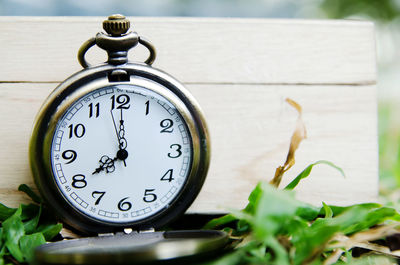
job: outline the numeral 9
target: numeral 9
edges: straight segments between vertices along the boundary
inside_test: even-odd
[[[73,160],[74,162],[77,156],[77,153],[73,150],[67,150],[62,153],[62,158],[66,160],[70,160],[64,164],[69,164],[73,162]]]

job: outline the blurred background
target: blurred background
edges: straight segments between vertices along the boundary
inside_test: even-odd
[[[400,82],[400,24],[400,0],[217,0],[122,0],[6,0],[0,0],[0,15],[5,16],[107,16],[113,13],[122,13],[127,16],[192,16],[215,17],[284,18],[313,19],[361,19],[374,21],[376,28],[378,71],[378,91],[380,162],[381,194],[389,201],[400,201],[400,192],[395,192],[395,188],[400,186],[400,93],[398,89]]]

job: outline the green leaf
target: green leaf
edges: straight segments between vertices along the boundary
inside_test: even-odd
[[[30,234],[34,233],[38,225],[40,218],[42,210],[42,208],[40,205],[39,211],[38,211],[36,216],[32,219],[24,223],[25,232],[26,234]]]
[[[258,200],[254,206],[255,211],[253,220],[250,220],[253,226],[254,234],[257,239],[262,240],[269,237],[270,235],[275,234],[282,229],[289,220],[294,217],[298,207],[303,204],[294,199],[294,193],[287,191],[278,190],[267,183],[262,183],[260,187],[262,191],[259,196]]]
[[[254,214],[255,208],[255,206],[258,202],[262,194],[261,181],[253,190],[250,194],[248,200],[249,201],[246,207],[242,211],[249,214]],[[229,214],[212,220],[207,223],[203,228],[204,229],[214,229],[228,224],[238,220],[236,216],[232,214]]]
[[[243,211],[250,214],[254,214],[256,205],[257,205],[263,193],[262,185],[265,185],[261,182],[259,183],[258,183],[256,187],[253,189],[248,198],[248,204]]]
[[[345,234],[351,234],[357,232],[362,231],[371,227],[378,224],[382,223],[387,220],[389,219],[398,221],[399,219],[399,213],[394,209],[386,207],[382,207],[374,210],[369,210],[364,218],[359,218],[358,222],[351,225],[346,226],[343,230],[344,235]],[[350,213],[353,210],[349,210]],[[356,207],[358,206],[353,206]]]
[[[355,207],[334,218],[318,218],[309,226],[299,229],[292,234],[292,242],[296,251],[294,256],[292,257],[295,265],[303,264],[307,261],[311,261],[320,255],[324,250],[326,244],[332,239],[334,235],[346,229],[347,227],[352,226],[367,218],[368,214],[368,210],[361,207]]]
[[[332,218],[333,216],[333,212],[331,208],[323,202],[322,201],[324,212],[325,210],[325,218]]]
[[[298,216],[303,219],[307,221],[311,221],[318,217],[320,210],[317,208],[308,204],[304,203],[303,205],[298,207],[296,211],[296,216]]]
[[[35,202],[39,204],[43,201],[42,200],[41,197],[34,192],[29,186],[25,184],[21,184],[18,188],[18,190],[24,192]]]
[[[228,253],[228,254],[211,261],[201,264],[204,265],[233,265],[242,264],[244,260],[248,257],[248,251],[257,247],[258,245],[256,242],[252,241],[246,245],[233,251]]]
[[[365,209],[370,210],[382,207],[382,205],[377,203],[365,203],[361,204],[357,204],[343,207],[344,206],[339,206],[329,205],[333,213],[333,216],[335,216],[339,215],[348,210],[354,207],[360,207]],[[325,210],[323,206],[320,210],[319,215],[321,216],[325,215]]]
[[[16,208],[10,208],[6,206],[5,205],[0,203],[0,221],[2,222],[14,214],[17,210]]]
[[[35,217],[39,211],[41,206],[35,204],[31,204],[25,205],[26,204],[21,204],[20,206],[22,209],[21,218],[23,221],[31,219]]]
[[[23,256],[19,248],[19,247],[18,243],[20,238],[25,234],[24,227],[24,226],[21,219],[22,208],[20,206],[18,209],[13,215],[3,222],[3,239],[5,240],[5,244],[7,248],[10,253],[17,261],[22,262],[23,262]]]
[[[38,246],[46,243],[46,241],[42,233],[34,233],[34,234],[22,236],[20,239],[19,245],[23,255],[26,261],[30,263],[33,262],[34,258],[34,249]]]
[[[319,164],[325,164],[330,166],[336,169],[345,177],[344,171],[333,163],[325,160],[321,160],[307,166],[292,182],[291,182],[283,189],[289,190],[293,190],[298,184],[301,180],[309,176],[313,167]]]
[[[210,220],[203,228],[204,229],[214,229],[230,223],[237,220],[238,219],[234,216],[230,214],[229,214],[221,217]]]
[[[47,241],[51,240],[56,236],[58,235],[62,228],[62,224],[60,223],[56,224],[52,224],[42,225],[38,227],[37,232],[41,232]]]
[[[290,265],[289,259],[289,255],[285,249],[274,236],[270,236],[266,238],[265,239],[265,243],[266,241],[268,247],[272,249],[275,257],[273,264],[280,265]]]

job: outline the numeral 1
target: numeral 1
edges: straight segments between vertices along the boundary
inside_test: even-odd
[[[148,115],[149,113],[149,101],[150,100],[146,101],[145,106],[146,104],[146,108],[145,115]]]

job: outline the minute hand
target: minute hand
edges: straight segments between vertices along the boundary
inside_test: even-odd
[[[117,137],[118,143],[120,143],[120,139],[117,127],[116,126],[115,120],[113,114],[112,110],[110,110],[110,112],[112,119],[115,131]]]
[[[123,160],[125,166],[126,168],[126,163],[125,161],[128,156],[128,152],[126,151],[127,143],[127,142],[124,136],[125,132],[122,118],[121,117],[120,124],[120,130],[118,130],[116,125],[115,120],[113,115],[112,110],[110,112],[111,114],[114,127],[115,131],[118,141],[119,145],[119,149],[117,153],[117,157],[119,160]]]

